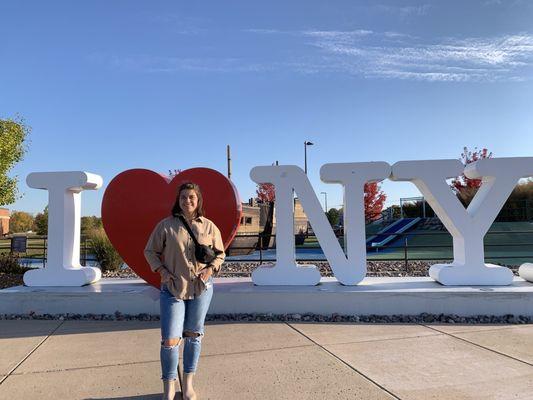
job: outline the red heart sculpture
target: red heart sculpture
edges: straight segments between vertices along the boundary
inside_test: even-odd
[[[199,185],[202,191],[205,216],[214,222],[220,230],[225,248],[229,246],[233,239],[240,223],[242,208],[238,192],[230,180],[215,170],[207,168],[192,168],[179,173],[173,179],[149,170],[141,169],[131,169],[118,174],[109,184],[104,194],[101,213],[105,231],[112,244],[122,257],[126,264],[148,283],[156,287],[160,286],[160,276],[152,271],[144,256],[144,249],[150,235],[157,223],[171,214],[171,210],[175,201],[178,187],[185,182],[193,182]]]

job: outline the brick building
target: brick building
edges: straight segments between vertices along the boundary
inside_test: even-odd
[[[257,234],[263,231],[266,221],[268,213],[268,205],[256,203],[254,199],[250,199],[248,203],[242,203],[242,212],[241,223],[237,234],[246,234],[244,233]],[[296,234],[300,232],[307,232],[308,223],[308,219],[298,198],[294,198],[294,233]],[[276,221],[274,213],[273,220],[273,232],[275,232]]]
[[[10,215],[9,210],[4,208],[0,208],[0,236],[7,234],[9,231],[9,225]]]

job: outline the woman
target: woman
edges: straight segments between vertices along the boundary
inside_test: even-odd
[[[202,196],[199,186],[193,183],[185,183],[180,186],[175,203],[172,209],[172,215],[159,222],[150,236],[144,252],[151,269],[161,275],[160,311],[162,340],[160,353],[163,385],[163,400],[173,399],[175,394],[175,383],[179,358],[179,346],[183,338],[185,342],[183,352],[183,372],[182,389],[183,399],[190,400],[197,398],[192,383],[197,366],[201,348],[201,340],[204,333],[204,321],[213,294],[212,275],[218,272],[225,257],[223,244],[219,230],[213,222],[204,217]],[[195,255],[195,243],[184,224],[188,224],[199,244],[212,246],[216,256],[208,265],[198,262]]]

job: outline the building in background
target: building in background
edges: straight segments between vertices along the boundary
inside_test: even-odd
[[[9,210],[4,208],[0,208],[0,235],[5,235],[9,232],[9,228],[10,214]]]
[[[242,214],[239,228],[237,232],[237,236],[226,251],[227,255],[243,255],[251,253],[258,247],[259,235],[263,233],[267,224],[269,209],[269,205],[264,203],[259,203],[251,197],[247,203],[242,203]],[[308,227],[308,219],[304,212],[299,199],[295,197],[294,202],[294,234],[302,237],[296,244],[302,244],[303,242],[303,234],[307,233]],[[267,241],[270,248],[275,247],[275,239],[268,234]],[[275,214],[272,217],[272,234],[275,234],[276,227]]]
[[[238,231],[238,234],[257,234],[262,230],[261,228],[265,225],[260,225],[260,221],[261,207],[252,199],[247,203],[242,203],[242,214]]]
[[[294,200],[294,233],[296,234],[307,233],[309,224],[308,219],[304,211],[300,201],[297,197]]]

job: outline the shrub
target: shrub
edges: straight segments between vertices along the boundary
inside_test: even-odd
[[[295,245],[299,246],[304,244],[306,237],[306,233],[302,230],[304,229],[300,229],[298,233],[295,236]]]
[[[90,243],[89,246],[90,251],[94,254],[96,261],[103,272],[110,271],[117,271],[122,266],[123,262],[122,258],[113,246],[102,228],[98,229],[94,229],[88,233],[88,238]]]
[[[10,253],[4,253],[0,255],[0,273],[15,274],[22,274],[33,268],[22,266],[20,262],[19,257]]]

